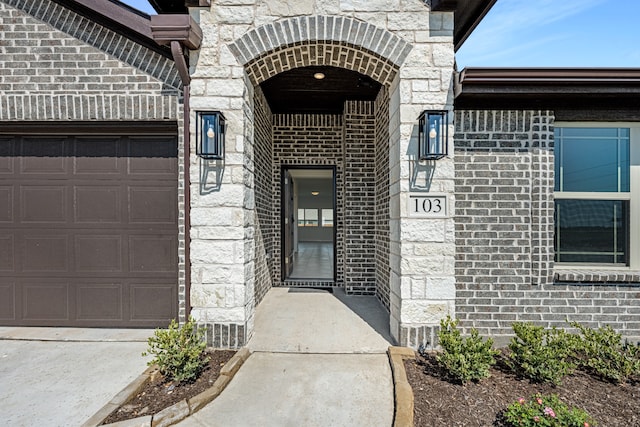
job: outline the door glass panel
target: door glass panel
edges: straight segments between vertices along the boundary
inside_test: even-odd
[[[288,247],[294,248],[292,266],[291,271],[285,274],[285,280],[302,281],[334,280],[334,258],[335,248],[333,224],[334,208],[334,185],[333,170],[327,169],[289,169],[295,188],[293,200],[291,202],[296,208],[297,218],[295,222],[296,228],[290,238],[294,240]],[[285,233],[284,239],[290,234]]]

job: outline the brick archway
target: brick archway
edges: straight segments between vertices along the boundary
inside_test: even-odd
[[[316,16],[290,18],[264,25],[248,32],[229,46],[231,51],[245,68],[255,86],[280,73],[297,67],[326,65],[349,69],[368,76],[386,86],[390,85],[412,47],[407,41],[385,29],[348,17]]]

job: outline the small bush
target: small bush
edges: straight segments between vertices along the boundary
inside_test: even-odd
[[[148,338],[149,349],[141,354],[144,356],[153,355],[154,359],[148,362],[149,366],[157,364],[161,373],[174,381],[181,382],[188,382],[196,379],[200,372],[208,362],[209,358],[203,356],[206,344],[203,340],[204,329],[196,332],[194,319],[190,318],[181,328],[174,319],[166,330],[157,329],[152,337]]]
[[[495,357],[499,352],[492,349],[493,342],[490,338],[484,342],[475,329],[471,329],[471,336],[463,339],[460,332],[457,328],[458,320],[452,320],[450,316],[440,321],[441,330],[438,333],[439,341],[444,351],[437,355],[437,360],[448,372],[451,377],[463,383],[470,381],[477,381],[483,378],[489,377],[489,369],[495,362]]]
[[[622,335],[617,333],[608,325],[595,330],[586,327],[575,321],[570,324],[579,330],[582,336],[580,348],[582,357],[579,362],[585,368],[594,372],[602,378],[615,383],[620,383],[624,382],[633,375],[640,374],[640,347],[622,341]]]
[[[511,427],[547,426],[552,427],[591,427],[596,425],[589,415],[583,410],[578,408],[570,408],[565,404],[555,395],[545,396],[537,395],[528,400],[521,398],[512,404],[503,412],[502,416],[507,425]]]
[[[554,328],[546,330],[540,326],[536,326],[530,323],[514,323],[512,327],[516,335],[509,343],[511,367],[519,374],[535,382],[547,382],[555,384],[559,384],[564,376],[572,373],[575,368],[575,364],[572,359],[575,353],[576,337],[564,331]]]

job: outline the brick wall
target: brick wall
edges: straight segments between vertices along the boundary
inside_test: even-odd
[[[281,206],[281,166],[336,166],[336,225],[336,259],[337,259],[335,283],[319,281],[318,285],[331,286],[344,286],[345,268],[343,261],[345,252],[344,239],[344,167],[343,136],[343,117],[339,115],[317,114],[274,114],[273,119],[273,158],[272,177],[273,211],[276,216],[274,223],[278,231],[275,235],[273,250],[274,255],[273,270],[274,284],[281,284],[282,275],[280,262],[281,256],[280,218]]]
[[[512,334],[511,325],[514,321],[531,321],[543,326],[568,327],[566,320],[580,322],[590,327],[597,327],[609,324],[628,337],[640,337],[640,285],[629,283],[615,283],[620,275],[624,280],[632,278],[627,275],[560,274],[554,284],[553,242],[553,113],[546,111],[457,111],[456,116],[455,154],[456,228],[456,314],[465,330],[475,326],[483,334],[495,336],[500,343]],[[588,283],[589,278],[596,278],[601,283]]]
[[[274,207],[272,176],[273,166],[272,123],[272,116],[268,105],[261,90],[257,87],[254,99],[254,148],[255,204],[256,208],[255,225],[255,305],[259,304],[267,292],[273,285],[274,280],[272,275],[275,262],[273,257],[276,234],[276,221],[277,217]]]
[[[345,272],[345,291],[350,294],[374,294],[376,290],[376,245],[375,241],[376,179],[375,125],[374,106],[373,102],[355,101],[347,101],[345,105],[344,118],[344,146],[345,178],[344,198]]]
[[[389,235],[390,231],[389,210],[389,106],[389,98],[387,89],[383,86],[374,103],[375,123],[375,271],[376,293],[377,297],[388,311],[390,310],[389,264]]]
[[[0,0],[0,18],[3,41],[0,74],[0,120],[175,120],[180,110],[178,103],[180,80],[172,60],[150,50],[51,1]]]

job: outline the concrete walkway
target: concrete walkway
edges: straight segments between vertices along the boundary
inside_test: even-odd
[[[153,334],[152,330],[125,330],[58,328],[18,328],[0,327],[0,411],[3,426],[79,426],[146,369],[146,360],[140,354],[146,347],[146,338]]]
[[[347,297],[340,289],[334,294],[323,291],[299,289],[272,288],[257,309],[254,335],[247,346],[253,353],[241,368],[229,385],[215,401],[177,425],[184,427],[218,426],[223,427],[262,426],[323,426],[392,426],[394,409],[392,376],[386,351],[392,341],[388,333],[388,314],[374,297]]]

